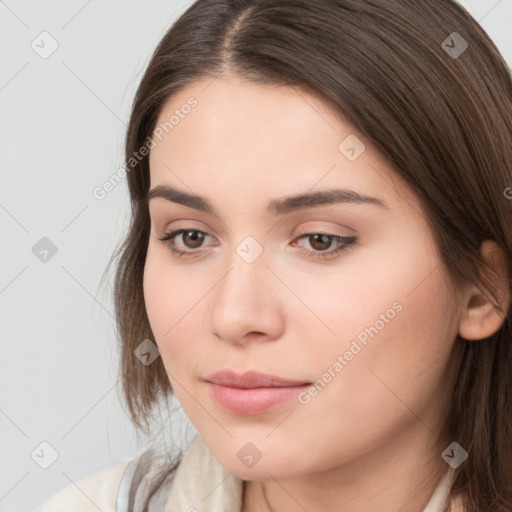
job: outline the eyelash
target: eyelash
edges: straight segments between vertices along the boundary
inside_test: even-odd
[[[341,244],[337,249],[327,252],[322,252],[307,250],[300,251],[316,258],[323,259],[331,258],[342,253],[357,243],[357,237],[346,237],[332,234],[321,231],[301,234],[293,241],[295,241],[315,235],[324,235],[331,238],[331,241],[336,243]],[[199,251],[182,251],[173,247],[170,242],[177,236],[183,233],[190,232],[194,232],[209,236],[208,233],[198,229],[191,229],[183,228],[171,232],[165,233],[163,237],[155,237],[160,241],[169,248],[169,249],[175,256],[180,257],[184,256],[189,257],[193,257]]]

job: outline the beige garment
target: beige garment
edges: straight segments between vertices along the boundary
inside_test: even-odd
[[[130,461],[128,461],[104,469],[95,473],[90,474],[63,488],[46,501],[40,506],[33,511],[36,512],[116,512],[116,500],[119,487],[124,472]]]
[[[227,471],[214,457],[200,436],[196,435],[180,463],[165,503],[164,512],[240,512],[243,489],[243,481]],[[87,476],[61,490],[33,512],[99,512],[130,512],[122,504],[126,502],[125,496],[118,496],[121,481],[129,462],[124,462]],[[454,470],[448,468],[423,512],[443,512],[445,501],[453,480]]]

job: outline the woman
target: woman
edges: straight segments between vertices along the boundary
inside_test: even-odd
[[[512,242],[512,127],[512,79],[502,56],[476,21],[455,1],[349,0],[198,0],[181,16],[158,45],[137,92],[126,137],[126,166],[133,213],[129,232],[118,252],[115,295],[125,397],[135,425],[144,429],[159,398],[174,394],[199,433],[185,454],[172,460],[153,451],[79,481],[80,494],[70,486],[37,510],[96,510],[281,511],[512,511],[512,339],[510,322]]]

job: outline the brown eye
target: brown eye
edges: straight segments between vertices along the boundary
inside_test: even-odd
[[[173,253],[178,256],[191,256],[200,252],[194,250],[201,248],[206,236],[210,236],[206,233],[196,229],[180,229],[166,234],[162,237],[157,239],[166,244],[171,251]],[[182,250],[178,247],[176,247],[176,239],[180,236],[182,240],[177,245],[189,250]]]
[[[204,240],[204,233],[200,231],[196,230],[192,230],[188,231],[182,231],[182,240],[184,244],[187,248],[194,249],[199,248]]]
[[[312,248],[319,251],[324,251],[328,249],[331,245],[335,237],[333,235],[317,234],[308,235],[308,239]]]
[[[326,233],[320,233],[305,233],[299,236],[297,240],[307,240],[308,244],[311,248],[301,250],[306,254],[318,258],[333,258],[338,255],[354,246],[357,242],[357,238],[352,236],[350,237],[342,236]]]

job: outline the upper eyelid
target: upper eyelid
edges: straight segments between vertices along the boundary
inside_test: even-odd
[[[301,229],[293,236],[297,237],[307,234],[324,234],[332,236],[349,237],[355,236],[355,231],[351,229],[347,228],[352,234],[340,234],[333,232],[333,229],[327,228],[320,228],[313,227],[309,228]],[[170,228],[164,228],[157,231],[162,231],[163,235],[167,235],[172,233],[179,234],[175,232],[186,231],[198,231],[203,233],[215,239],[215,235],[212,235],[209,230],[204,228],[198,227],[191,225],[186,225]]]
[[[331,234],[335,236],[354,236],[357,234],[355,229],[351,228],[347,225],[343,225],[337,224],[337,228],[323,227],[319,228],[315,227],[307,228],[299,234],[324,232],[327,234]],[[167,228],[158,228],[159,222],[150,216],[151,225],[155,225],[155,230],[167,233],[177,231],[181,229],[202,231],[211,236],[210,229],[196,226],[193,224],[201,221],[187,220],[175,220],[171,223],[178,223],[182,222],[187,223],[182,226],[178,225],[177,227]],[[349,234],[338,234],[332,231],[337,229],[341,228],[347,230]],[[304,221],[306,222],[330,222],[326,219],[319,219],[315,220]],[[170,224],[167,221],[165,225]]]
[[[327,229],[316,228],[309,228],[311,229],[306,229],[295,234],[292,241],[294,242],[308,235],[321,234],[334,238],[349,239],[357,239],[358,237],[354,235],[349,235],[337,234]],[[186,227],[181,227],[165,230],[162,237],[170,237],[170,239],[175,241],[178,237],[188,231],[195,231],[200,232],[213,239],[217,238],[208,232],[208,231],[190,226],[184,226]],[[196,251],[189,251],[192,252],[198,252],[200,249]]]

